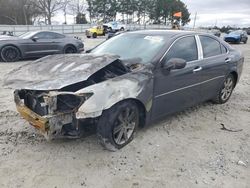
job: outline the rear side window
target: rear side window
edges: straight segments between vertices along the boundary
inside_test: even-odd
[[[53,34],[54,33],[48,32],[41,32],[37,34],[36,37],[38,37],[40,39],[54,39],[55,38]]]
[[[200,39],[203,51],[203,57],[206,58],[219,55],[221,54],[221,46],[220,42],[219,42],[216,40],[210,37],[204,36],[200,36]]]
[[[53,37],[57,39],[64,38],[65,38],[65,36],[61,34],[57,33],[53,33]]]
[[[195,37],[191,36],[190,37],[186,37],[182,38],[175,42],[168,52],[166,57],[166,61],[168,61],[172,58],[180,58],[185,60],[188,62],[196,60],[198,60],[198,53],[197,46],[196,42]]]

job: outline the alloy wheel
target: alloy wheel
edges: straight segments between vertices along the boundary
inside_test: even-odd
[[[70,54],[75,53],[75,50],[71,47],[67,47],[65,51],[65,54]]]
[[[15,52],[17,51],[11,48],[7,49],[4,53],[4,56],[6,60],[11,61],[17,58],[18,54],[19,53]]]
[[[233,77],[229,77],[225,80],[223,89],[221,91],[221,99],[224,101],[228,100],[231,95],[232,92],[234,87],[234,82],[232,78]]]
[[[134,109],[128,107],[125,109],[119,114],[114,126],[113,133],[113,138],[116,144],[118,145],[122,145],[126,143],[131,137],[133,134],[133,133],[135,130],[136,125],[138,121],[138,117],[137,114]]]

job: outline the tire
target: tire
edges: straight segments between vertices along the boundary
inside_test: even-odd
[[[1,59],[5,62],[15,62],[19,60],[21,56],[19,49],[13,46],[6,46],[2,48],[0,55],[1,55]]]
[[[236,80],[234,76],[231,74],[229,74],[225,79],[215,99],[213,99],[213,102],[217,104],[223,104],[227,102],[230,98],[232,94],[234,88],[236,84]]]
[[[93,33],[93,38],[97,38],[97,33]]]
[[[120,31],[124,31],[124,30],[123,26],[121,29],[120,27]]]
[[[91,36],[87,36],[87,38],[91,38]]]
[[[244,42],[244,44],[247,44],[247,38]]]
[[[106,149],[111,151],[115,151],[122,148],[133,140],[134,136],[139,124],[139,110],[135,102],[131,101],[125,101],[115,105],[109,109],[103,112],[102,116],[101,116],[97,125],[97,132],[99,143]]]
[[[77,52],[76,48],[75,47],[71,45],[66,45],[68,46],[65,46],[64,50],[64,54],[73,54]]]

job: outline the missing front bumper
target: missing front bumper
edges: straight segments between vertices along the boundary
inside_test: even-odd
[[[18,104],[16,104],[17,110],[23,118],[27,121],[33,126],[38,129],[43,133],[45,133],[49,131],[49,120],[46,118],[40,116],[32,111],[24,105]]]
[[[40,131],[45,137],[48,140],[59,137],[64,137],[63,126],[66,125],[72,125],[74,121],[73,120],[74,115],[72,112],[68,113],[61,113],[50,115],[48,115],[42,116],[34,112],[24,104],[19,95],[19,91],[18,90],[14,92],[14,96],[17,110],[23,118],[27,121],[34,127]]]

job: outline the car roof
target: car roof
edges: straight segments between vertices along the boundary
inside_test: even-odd
[[[202,32],[193,31],[181,30],[163,30],[158,29],[160,30],[144,30],[130,31],[125,33],[135,34],[139,34],[147,36],[148,35],[155,36],[160,35],[158,36],[163,36],[171,40],[175,40],[177,38],[190,35],[199,35],[208,36],[218,41],[223,44],[223,45],[229,47],[227,48],[232,49],[230,45],[229,45],[225,42],[219,38],[210,33]]]
[[[48,32],[52,33],[61,34],[61,33],[55,31],[45,30],[38,30],[34,31],[28,31],[31,33],[38,34],[36,33],[44,32]]]
[[[138,30],[136,31],[130,31],[129,33],[139,34],[146,35],[158,35],[165,36],[171,38],[177,36],[179,37],[180,36],[192,35],[199,34],[205,34],[211,36],[210,34],[198,32],[193,31],[177,30]]]

